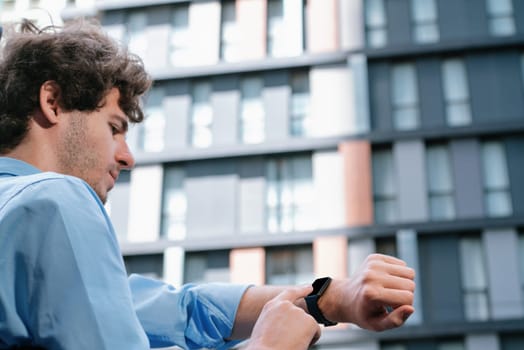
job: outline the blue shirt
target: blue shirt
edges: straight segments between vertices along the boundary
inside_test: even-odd
[[[134,275],[128,279],[112,224],[99,198],[87,183],[77,178],[56,173],[42,172],[28,164],[11,158],[0,157],[0,349],[16,344],[30,344],[42,346],[49,350],[73,350],[94,349],[129,350],[176,345],[189,349],[206,347],[213,348],[227,348],[235,343],[224,341],[231,333],[237,308],[246,286],[223,284],[193,285],[189,284],[177,289],[162,282]]]

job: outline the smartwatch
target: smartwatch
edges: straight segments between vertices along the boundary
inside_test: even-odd
[[[305,298],[306,303],[309,314],[314,317],[317,322],[326,326],[333,326],[337,324],[337,322],[333,322],[325,318],[318,306],[318,300],[326,290],[331,282],[332,279],[329,277],[317,278],[312,284],[314,290],[307,296]]]

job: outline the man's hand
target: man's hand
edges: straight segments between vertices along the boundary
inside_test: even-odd
[[[289,349],[298,350],[307,349],[319,339],[321,332],[320,327],[314,319],[302,309],[295,305],[296,301],[308,295],[312,290],[311,286],[297,287],[287,289],[265,304],[259,317],[253,329],[251,339],[246,349],[261,350]]]
[[[326,318],[333,321],[353,323],[365,329],[380,331],[401,326],[414,311],[413,304],[415,285],[414,281],[415,273],[413,269],[406,266],[406,262],[393,257],[377,254],[371,254],[350,279],[334,280],[319,301],[319,306]]]

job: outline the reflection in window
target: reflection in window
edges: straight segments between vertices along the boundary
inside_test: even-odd
[[[197,252],[190,252],[186,254],[184,268],[184,283],[198,283],[221,282],[227,283],[230,282],[229,251],[225,250],[218,250],[220,251]]]
[[[415,66],[410,63],[401,63],[399,64],[395,64],[392,68],[392,92],[393,114],[393,121],[395,129],[400,130],[412,130],[418,128],[420,123],[420,119],[418,103],[418,91],[416,71]]]
[[[453,219],[455,216],[454,195],[454,189],[449,151],[448,146],[441,144],[427,146],[426,164],[430,213],[430,218],[437,220]]]
[[[236,18],[236,2],[227,0],[222,2],[221,9],[221,19],[220,58],[225,61],[231,62],[236,61],[241,57],[241,51],[240,32],[239,34]]]
[[[213,139],[212,134],[213,112],[211,102],[211,83],[207,82],[198,82],[192,85],[192,103],[190,123],[190,142],[193,147],[202,148],[209,147],[212,143]]]
[[[446,118],[448,126],[458,126],[469,125],[472,121],[467,74],[463,60],[458,58],[443,60],[442,67],[442,72],[444,96],[446,107]]]
[[[465,316],[467,320],[472,321],[487,320],[489,316],[488,293],[488,286],[485,263],[484,253],[481,240],[479,236],[473,236],[469,237],[464,237],[460,239],[460,252],[461,266],[462,286],[464,302]]]
[[[517,254],[519,261],[520,283],[520,285],[524,296],[524,230],[520,230],[522,231],[519,233],[518,254]]]
[[[127,275],[134,274],[139,274],[143,276],[155,279],[162,279],[163,275],[163,254],[149,254],[145,255],[137,255],[125,256],[124,259]]]
[[[396,342],[382,345],[381,348],[383,350],[399,350],[418,349],[419,343],[421,348],[427,348],[429,341],[425,340],[423,341],[406,341],[405,344]],[[445,340],[443,341],[434,341],[430,348],[437,350],[465,350],[464,342],[461,340]]]
[[[241,99],[240,122],[239,128],[240,132],[240,138],[242,143],[250,143],[250,144],[263,142],[265,138],[265,115],[264,106],[262,98],[263,82],[261,78],[256,77],[242,78],[241,85]]]
[[[268,56],[277,57],[285,56],[288,45],[286,39],[284,21],[284,17],[283,0],[268,0],[267,7],[267,52]]]
[[[302,72],[294,72],[291,76],[291,95],[290,128],[290,134],[293,136],[307,136],[312,134],[312,128],[311,124],[312,120],[310,113],[310,98],[309,75],[308,71]]]
[[[148,45],[146,27],[147,29],[147,17],[145,12],[142,11],[138,12],[132,12],[128,15],[127,22],[127,44],[129,51],[139,56],[143,59],[145,57],[147,50],[147,43]]]
[[[186,223],[187,201],[186,194],[184,190],[184,181],[185,175],[183,170],[179,167],[167,167],[164,173],[163,196],[162,219],[162,236],[168,239],[175,240],[181,240],[185,238],[186,234]]]
[[[139,146],[142,151],[149,152],[158,152],[163,150],[165,145],[165,116],[163,108],[164,90],[162,87],[153,87],[150,91],[146,99],[145,113],[146,117],[144,121],[140,126],[139,139]]]
[[[366,38],[368,46],[376,48],[385,46],[387,43],[387,25],[385,7],[384,0],[365,0],[365,10],[366,32]]]
[[[311,246],[301,246],[297,247],[275,248],[268,248],[266,259],[266,283],[273,285],[291,285],[311,283],[314,278],[313,267],[313,258]]]
[[[437,6],[435,0],[411,0],[411,7],[413,19],[413,29],[414,41],[418,43],[428,43],[437,42],[439,39],[439,31],[437,21]]]
[[[496,141],[490,141],[482,143],[482,160],[484,187],[484,199],[486,214],[491,217],[497,217],[512,215],[512,207],[509,186],[509,177],[504,145],[500,142]]]
[[[516,30],[515,22],[514,18],[512,0],[486,0],[487,9],[489,24],[490,33],[495,36],[506,36],[515,34]]]
[[[191,65],[191,42],[189,24],[189,8],[188,4],[179,4],[174,7],[172,17],[169,47],[169,60],[172,65],[176,66]]]
[[[395,183],[395,171],[392,152],[390,148],[380,149],[374,151],[372,161],[373,173],[373,191],[374,211],[375,221],[378,223],[394,223],[397,219],[398,216],[397,191]]]
[[[397,236],[392,236],[390,237],[383,237],[377,238],[375,243],[376,247],[376,251],[377,253],[391,256],[398,256],[396,237]]]
[[[268,232],[287,232],[295,230],[306,230],[314,228],[314,215],[311,215],[314,199],[311,156],[297,156],[286,158],[276,159],[268,161],[267,166],[267,191],[266,198],[267,220]]]

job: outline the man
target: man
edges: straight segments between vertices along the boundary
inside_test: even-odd
[[[150,87],[151,82],[139,59],[128,53],[103,34],[97,25],[79,21],[70,24],[58,31],[52,28],[41,31],[27,21],[6,40],[0,64],[0,349],[16,346],[39,346],[48,349],[140,349],[176,345],[186,348],[227,348],[251,336],[247,349],[306,349],[321,336],[318,321],[327,325],[337,322],[350,322],[367,329],[384,330],[402,325],[413,312],[414,271],[401,260],[381,255],[371,255],[351,279],[335,280],[324,279],[304,287],[248,286],[224,284],[185,285],[178,289],[161,282],[134,275],[128,279],[112,226],[103,205],[120,172],[133,168],[134,161],[125,140],[128,123],[142,122],[143,116],[138,100]]]

